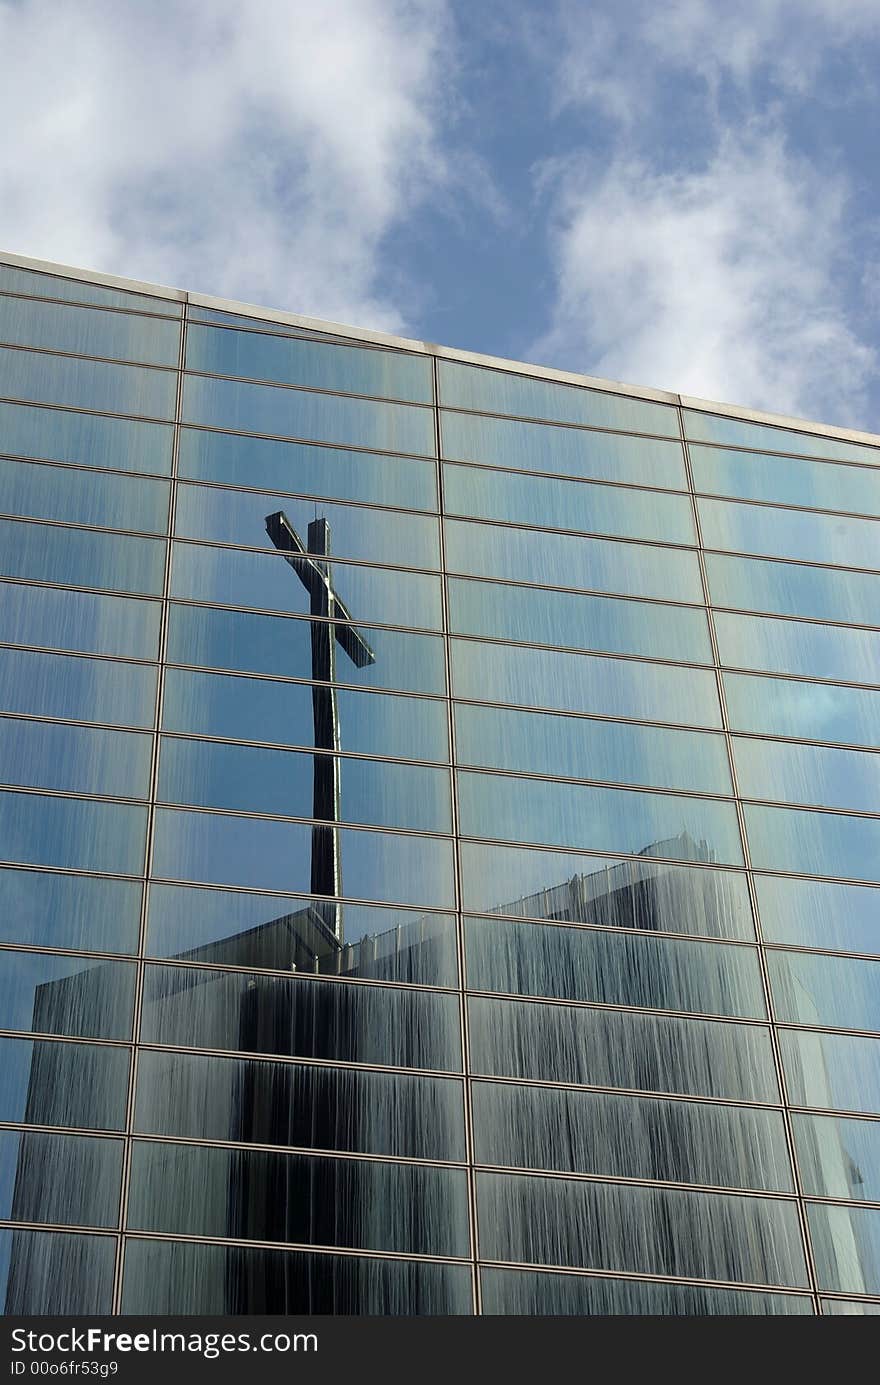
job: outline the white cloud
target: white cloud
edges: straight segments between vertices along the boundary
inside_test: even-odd
[[[0,0],[0,41],[5,79],[0,87],[0,244],[7,250],[287,308],[313,315],[398,331],[402,315],[377,290],[377,268],[384,236],[447,176],[437,137],[452,60],[446,0],[158,0]]]

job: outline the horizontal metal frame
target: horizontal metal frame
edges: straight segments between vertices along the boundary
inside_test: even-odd
[[[77,299],[59,297],[56,292],[50,291],[44,294],[30,293],[23,289],[10,289],[0,288],[0,299],[13,299],[37,303],[48,303],[54,306],[73,308],[82,308],[137,318],[140,317],[180,323],[182,309],[175,313],[160,311],[161,300],[155,300],[155,307],[148,300],[143,308],[132,305],[105,304]]]

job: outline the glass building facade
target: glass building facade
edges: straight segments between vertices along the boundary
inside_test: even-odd
[[[0,1290],[8,1313],[715,1314],[878,1314],[880,1292],[880,442],[508,364],[58,270],[7,259],[0,267]]]

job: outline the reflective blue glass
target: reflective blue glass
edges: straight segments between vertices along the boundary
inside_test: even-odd
[[[865,467],[841,466],[798,459],[693,445],[689,450],[696,490],[735,498],[759,500],[831,510],[840,510],[880,517],[880,473]]]
[[[706,1285],[543,1272],[532,1272],[515,1269],[484,1268],[481,1273],[483,1313],[492,1315],[593,1317],[610,1315],[727,1316],[780,1316],[812,1314],[812,1302],[809,1296],[718,1288]]]
[[[685,409],[684,418],[686,436],[696,441],[719,443],[725,445],[841,460],[851,460],[872,465],[880,465],[880,449],[813,433],[792,430]]]
[[[864,886],[844,885],[826,882],[755,876],[764,936],[770,941],[800,946],[869,953],[880,952],[880,930],[876,927],[880,913],[880,893]]]
[[[144,422],[9,403],[0,403],[0,451],[25,457],[137,472],[170,474],[173,430],[170,425]]]
[[[132,963],[59,956],[48,953],[0,950],[0,1012],[3,1016],[3,1027],[46,1034],[117,1040],[131,1039],[136,967]]]
[[[432,511],[437,509],[436,463],[408,457],[373,455],[324,446],[316,446],[204,431],[185,426],[180,433],[178,473],[183,479],[252,487],[282,493],[295,493]]]
[[[724,685],[732,729],[803,739],[832,741],[868,746],[880,746],[880,692],[865,689],[735,674],[724,674]]]
[[[262,332],[237,331],[226,328],[191,325],[187,333],[186,365],[189,370],[338,391],[343,393],[373,395],[427,404],[433,401],[432,368],[430,358],[412,353],[299,340],[294,337]]]
[[[835,814],[747,804],[745,808],[746,826],[751,848],[752,863],[759,869],[775,869],[862,880],[875,880],[880,874],[880,818],[859,818],[839,813]]]
[[[0,1216],[15,1221],[115,1228],[118,1222],[123,1146],[121,1141],[79,1136],[54,1135],[35,1131],[17,1132],[5,1131],[0,1134]]]
[[[880,632],[830,627],[802,622],[743,616],[717,612],[714,617],[721,661],[729,666],[862,683],[880,683]]]
[[[351,446],[431,456],[435,453],[433,411],[421,406],[374,402],[369,400],[310,393],[302,390],[188,375],[184,384],[184,417],[188,422],[222,428]]]
[[[167,482],[157,480],[117,476],[2,459],[0,463],[0,512],[11,515],[161,534],[166,533],[169,495]]]
[[[0,1119],[42,1125],[94,1129],[120,1130],[124,1125],[129,1073],[130,1051],[126,1047],[1,1037],[0,1045]]]
[[[731,549],[749,553],[857,567],[877,567],[880,562],[880,527],[875,520],[850,518],[839,515],[823,515],[760,505],[738,504],[728,501],[699,499],[698,506],[704,543],[707,547]]]
[[[880,1211],[861,1208],[836,1207],[825,1205],[811,1205],[807,1208],[819,1285],[822,1289],[852,1293],[880,1294]]]
[[[142,734],[0,717],[0,782],[27,787],[50,788],[68,792],[144,798],[149,796],[152,736]]]
[[[794,1104],[826,1109],[865,1113],[880,1113],[880,1039],[850,1035],[780,1029],[779,1035],[790,1102]]]
[[[0,287],[4,292],[28,294],[76,302],[91,303],[111,307],[128,308],[138,311],[180,316],[181,304],[173,298],[127,291],[60,275],[53,275],[5,264],[0,267]]]
[[[830,568],[814,567],[788,562],[733,557],[715,553],[706,553],[706,563],[711,598],[716,605],[824,620],[865,624],[876,623],[880,591],[880,575]]]
[[[9,348],[0,348],[0,374],[4,394],[7,398],[122,414],[133,414],[161,420],[173,420],[176,394],[176,372],[147,367],[136,367],[32,352]]]
[[[770,950],[767,955],[778,1020],[785,1022],[857,1030],[880,1031],[880,962],[823,956],[816,954]]]
[[[53,797],[21,792],[1,792],[0,797],[0,859],[10,862],[138,875],[143,868],[147,813],[145,807]]]
[[[733,743],[740,791],[743,796],[872,812],[880,808],[880,754],[741,738],[737,736]]]
[[[150,727],[154,721],[157,669],[148,666],[11,649],[0,649],[0,711],[50,717],[64,717],[127,726]]]
[[[51,947],[127,953],[137,952],[142,889],[136,882],[4,868],[0,873],[0,936],[4,942]]]
[[[792,1119],[802,1183],[806,1195],[880,1202],[880,1122],[874,1121],[816,1116],[794,1113]]]
[[[0,520],[0,575],[34,581],[104,588],[118,591],[161,595],[162,590],[166,547],[164,540],[126,536],[9,520]]]
[[[177,321],[117,312],[103,312],[95,308],[43,302],[0,295],[0,341],[10,345],[27,346],[91,356],[107,357],[159,366],[177,366],[179,353],[180,327]]]
[[[158,653],[160,607],[158,602],[141,601],[81,592],[57,590],[0,583],[0,639],[5,642],[92,653],[112,654],[124,658],[156,659]]]
[[[3,1230],[0,1234],[0,1292],[4,1299],[6,1313],[15,1316],[53,1314],[62,1315],[84,1315],[109,1314],[112,1305],[116,1243],[115,1236],[84,1235],[22,1230]]]

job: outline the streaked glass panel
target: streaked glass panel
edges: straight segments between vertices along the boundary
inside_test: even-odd
[[[880,692],[839,686],[725,673],[724,682],[732,729],[803,739],[827,740],[869,746],[880,746]]]
[[[20,1230],[2,1230],[0,1234],[0,1292],[4,1297],[4,1313],[13,1316],[44,1315],[65,1315],[86,1316],[111,1313],[117,1241],[115,1237]]]
[[[142,887],[135,882],[3,868],[0,872],[0,936],[4,942],[41,946],[111,952],[132,953],[137,951]]]
[[[871,953],[880,953],[880,893],[864,886],[844,885],[827,882],[756,876],[755,880],[764,936],[768,941],[835,950]]]
[[[340,983],[335,981],[169,966],[149,965],[145,971],[141,1042],[311,1058],[339,1062],[352,1062],[453,1071],[461,1067],[458,998],[439,992]]]
[[[256,889],[309,892],[312,852],[312,827],[304,824],[162,809],[157,814],[153,872],[159,877]],[[356,898],[447,908],[454,907],[452,843],[448,840],[403,836],[353,829],[339,829],[345,892]]]
[[[433,400],[432,365],[428,355],[300,340],[287,336],[192,325],[187,332],[186,367],[192,370],[357,394],[373,395],[428,404]]]
[[[856,1200],[880,1201],[880,1122],[864,1120],[814,1116],[793,1113],[792,1121],[803,1188],[808,1195]]]
[[[448,570],[470,575],[636,596],[658,597],[674,601],[702,601],[698,560],[695,552],[604,540],[449,519],[445,523],[447,550],[446,558]]]
[[[1,792],[0,797],[0,859],[10,862],[138,875],[143,868],[147,813],[145,807],[54,797],[22,792]]]
[[[164,534],[167,526],[168,500],[168,482],[129,476],[117,476],[17,461],[0,460],[0,512],[11,515]]]
[[[729,606],[775,614],[869,625],[877,622],[877,612],[880,601],[880,578],[877,574],[832,568],[813,567],[789,562],[736,557],[707,552],[705,560],[712,601],[719,606]]]
[[[0,717],[0,782],[27,787],[49,788],[67,792],[145,798],[149,796],[152,739],[150,735]]]
[[[672,1093],[774,1103],[779,1101],[769,1030],[753,1025],[531,1002],[473,997],[469,1003],[471,1058],[475,1074]]]
[[[470,1314],[472,1310],[471,1272],[463,1265],[246,1248],[131,1239],[127,1243],[122,1310],[124,1314],[175,1315],[181,1313],[223,1315],[284,1314],[334,1314],[390,1316]]]
[[[76,463],[93,467],[169,475],[171,468],[173,429],[170,425],[151,423],[9,403],[0,403],[0,448],[3,452],[52,461]]]
[[[880,875],[880,818],[869,819],[844,815],[746,804],[745,809],[746,826],[751,848],[752,861],[757,869],[777,869],[870,881]]]
[[[0,950],[0,1008],[4,1028],[42,1033],[105,1039],[130,1039],[131,1033],[135,978],[134,964],[66,957],[43,953]]]
[[[553,1265],[566,1265],[800,1287],[808,1283],[797,1211],[794,1202],[682,1191],[485,1173],[477,1175],[480,1249],[487,1258]]]
[[[152,725],[155,709],[157,671],[154,667],[9,649],[0,649],[0,711],[50,717],[65,717],[120,725],[148,727]]]
[[[880,1031],[880,962],[772,950],[767,955],[778,1020],[834,1028]]]
[[[122,414],[133,414],[161,420],[173,420],[176,394],[176,373],[169,370],[113,364],[71,357],[56,356],[8,348],[0,348],[0,375],[3,393],[7,398]]]
[[[172,595],[183,598],[297,614],[309,614],[309,596],[298,576],[279,553],[257,553],[195,545],[178,541],[174,546],[171,583]],[[361,619],[433,629],[441,628],[441,595],[439,578],[425,574],[363,567],[333,562],[331,579],[334,591],[358,623]]]
[[[408,1253],[465,1256],[468,1252],[468,1195],[464,1171],[416,1165],[284,1154],[259,1150],[241,1151],[137,1141],[133,1145],[128,1225],[134,1230],[328,1246],[332,1245]],[[249,1196],[230,1199],[230,1189],[248,1189]]]
[[[194,376],[185,377],[183,417],[189,422],[222,428],[363,447],[428,456],[435,454],[433,411],[419,406],[396,404],[306,392],[302,390]]]
[[[683,490],[687,484],[681,445],[677,442],[586,431],[581,429],[454,412],[444,408],[441,412],[442,455],[447,459],[583,478],[609,480]]]
[[[880,1039],[834,1034],[779,1029],[779,1037],[786,1073],[789,1099],[793,1104],[835,1110],[880,1114]]]
[[[840,1299],[821,1299],[822,1316],[852,1316],[863,1315],[867,1316],[880,1315],[880,1303],[875,1302]]]
[[[153,884],[150,888],[147,947],[148,954],[198,962],[288,970],[309,970],[333,975],[430,985],[456,986],[458,973],[453,916],[347,903],[344,912],[344,947],[316,925],[315,915],[320,916],[320,901]]]
[[[681,788],[711,793],[732,793],[725,740],[718,735],[628,724],[459,704],[455,709],[457,760],[461,764],[573,778],[593,779],[663,788]]]
[[[571,1090],[476,1082],[473,1087],[476,1162],[493,1165],[775,1191],[792,1191],[792,1176],[781,1112]]]
[[[284,493],[297,492],[334,499],[393,505],[420,510],[437,510],[436,464],[432,462],[397,456],[385,456],[205,431],[184,426],[180,435],[178,471],[182,479],[251,487]]]
[[[852,466],[838,466],[787,457],[743,452],[694,445],[689,449],[695,489],[725,496],[880,516],[880,476],[876,471]]]
[[[179,316],[182,307],[176,299],[132,292],[65,276],[57,276],[4,264],[0,268],[0,288],[5,292],[29,294],[72,301]]]
[[[461,1080],[418,1075],[145,1050],[139,1056],[135,1129],[139,1132],[192,1138],[459,1161],[465,1159],[464,1106]]]
[[[312,670],[311,622],[305,619],[294,619],[175,605],[170,608],[168,640],[169,661],[283,677],[308,678]],[[375,654],[375,662],[359,670],[344,657],[337,661],[337,678],[342,681],[347,672],[351,681],[371,687],[444,694],[446,679],[443,641],[441,637],[367,627],[359,623],[357,628]]]
[[[656,794],[462,772],[457,773],[461,832],[474,836],[491,833],[501,840],[573,847],[584,850],[623,851],[638,854],[649,848],[654,854],[676,858],[679,852],[678,839],[683,835],[705,845],[712,858],[720,863],[743,864],[736,814],[732,803],[692,798],[677,798]]]
[[[880,683],[880,632],[828,627],[818,624],[745,616],[716,612],[715,623],[721,660],[726,665],[775,672],[864,683]]]
[[[809,1205],[807,1209],[819,1287],[826,1290],[880,1295],[880,1211],[858,1208],[836,1207],[825,1205]]]
[[[308,531],[310,523],[319,515],[330,524],[332,554],[357,560],[426,568],[439,568],[439,536],[437,520],[426,516],[394,513],[377,509],[328,504],[267,494],[255,494],[227,489],[181,485],[178,489],[175,517],[175,533],[182,537],[275,550],[266,530],[266,516],[282,510],[300,538],[305,549],[309,547]]]
[[[158,655],[160,607],[156,602],[138,601],[78,592],[44,589],[0,583],[0,638],[5,642],[26,644],[79,651],[111,654],[124,658],[156,659]]]
[[[438,363],[441,401],[448,406],[582,424],[678,437],[679,430],[676,411],[672,406],[609,392],[541,379],[522,374],[483,368],[441,359]]]
[[[451,578],[448,582],[451,629],[456,633],[588,649],[707,663],[713,662],[704,610],[521,586]]]
[[[33,1040],[2,1037],[0,1041],[0,1112],[4,1121],[19,1121],[39,1125],[118,1130],[124,1128],[129,1072],[130,1049],[124,1047],[46,1040]]]
[[[180,327],[177,321],[117,312],[103,312],[93,307],[82,307],[0,296],[0,341],[10,345],[27,346],[91,356],[107,357],[159,366],[177,366],[179,353]]]
[[[483,1312],[491,1315],[542,1316],[666,1315],[671,1316],[763,1316],[812,1315],[812,1304],[809,1296],[715,1288],[707,1285],[669,1283],[562,1274],[486,1268],[481,1273]]]
[[[0,519],[0,575],[32,581],[103,588],[117,591],[161,595],[163,583],[166,545],[164,540],[115,535],[93,531]]]
[[[687,544],[695,543],[692,504],[687,496],[634,490],[448,464],[444,469],[444,501],[446,513],[529,525]]]
[[[721,728],[716,678],[711,670],[679,668],[564,652],[553,652],[455,639],[451,643],[453,689],[455,696],[578,712]]]
[[[637,861],[618,861],[596,857],[463,842],[461,848],[463,904],[467,909],[496,911],[517,916],[645,930],[649,932],[662,931],[754,941],[754,931],[745,876],[729,872],[667,865],[649,851]],[[695,843],[682,837],[674,849],[683,859],[704,860]]]
[[[852,460],[880,466],[880,450],[873,447],[813,433],[792,430],[685,409],[684,416],[686,436],[697,441],[712,442],[735,447],[753,448],[840,460]]]
[[[474,990],[747,1018],[764,1018],[766,1014],[757,955],[753,949],[700,942],[528,922],[516,923],[486,917],[466,920],[467,985]]]
[[[745,796],[797,803],[814,804],[870,812],[880,810],[880,754],[735,737],[733,742],[740,793]]]
[[[123,1144],[119,1141],[78,1136],[54,1135],[32,1131],[2,1131],[0,1135],[0,1216],[15,1221],[115,1228],[118,1222]]]
[[[823,515],[773,507],[700,499],[698,505],[704,542],[707,547],[731,549],[749,553],[858,567],[876,567],[880,561],[880,528],[874,520],[849,518],[839,515]]]

